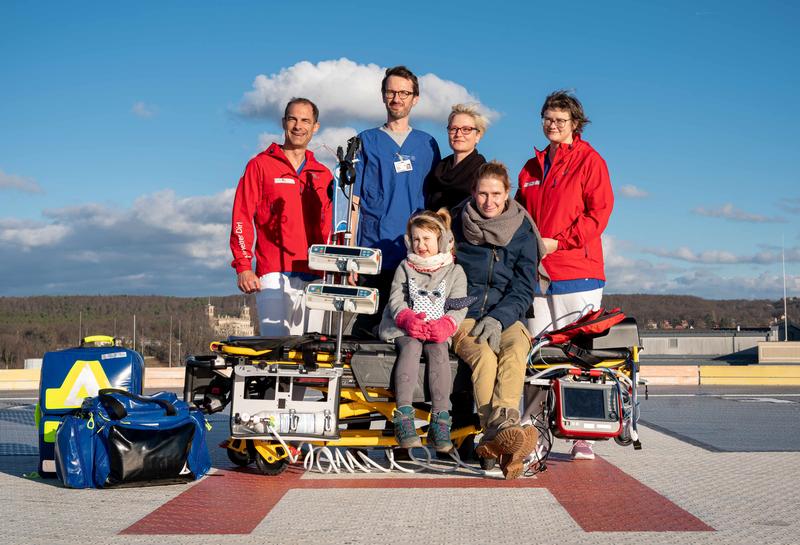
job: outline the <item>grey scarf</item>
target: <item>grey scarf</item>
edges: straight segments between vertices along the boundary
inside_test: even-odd
[[[493,218],[484,218],[475,207],[473,199],[469,199],[464,203],[462,213],[462,229],[465,239],[470,243],[475,245],[490,244],[495,246],[504,247],[508,244],[524,220],[528,221],[532,228],[537,242],[538,256],[537,268],[539,275],[540,288],[544,294],[551,280],[541,262],[546,251],[540,234],[532,218],[522,205],[515,200],[509,200],[505,211]]]
[[[470,199],[465,205],[462,212],[463,232],[467,241],[474,245],[489,244],[502,247],[507,245],[526,217],[533,223],[526,211],[520,204],[513,200],[508,201],[506,209],[499,215],[492,218],[484,218],[474,205],[474,201]]]

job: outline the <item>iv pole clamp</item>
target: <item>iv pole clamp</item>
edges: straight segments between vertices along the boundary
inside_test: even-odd
[[[354,187],[356,179],[356,170],[355,165],[358,160],[357,157],[362,145],[360,138],[358,136],[354,136],[347,141],[346,153],[340,145],[337,149],[337,154],[339,174],[339,185],[344,194],[348,196],[348,209],[347,224],[344,236],[344,246],[350,246],[352,242],[353,225],[351,224],[353,219],[353,209]]]
[[[356,172],[355,163],[357,160],[357,156],[361,148],[361,139],[356,135],[351,138],[347,141],[347,149],[344,153],[341,145],[337,149],[337,157],[339,161],[339,183],[342,190],[348,197],[348,205],[347,226],[344,234],[343,241],[345,246],[351,246],[352,242],[353,226],[351,225],[353,218],[353,205],[354,187],[356,179]],[[336,345],[335,362],[337,366],[342,364],[341,359],[341,349],[344,326],[345,315],[343,309],[339,314]]]
[[[380,273],[382,258],[380,249],[352,246],[356,217],[354,213],[354,189],[356,178],[356,165],[361,142],[357,136],[348,140],[346,153],[341,146],[337,149],[339,188],[347,198],[348,206],[344,231],[339,233],[335,239],[340,244],[314,244],[309,249],[308,258],[309,268],[334,274],[326,276],[327,282],[309,284],[305,291],[306,304],[308,308],[337,313],[339,317],[335,365],[342,366],[341,352],[345,312],[360,314],[375,314],[378,309],[379,294],[376,288],[348,285],[346,281],[350,273],[373,275]]]

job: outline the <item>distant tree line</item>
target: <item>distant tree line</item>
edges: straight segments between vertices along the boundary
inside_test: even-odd
[[[240,296],[186,298],[159,296],[119,296],[64,296],[0,297],[0,368],[21,368],[26,358],[41,358],[45,352],[75,346],[82,337],[93,334],[106,334],[120,338],[126,347],[133,348],[134,335],[133,324],[136,315],[136,347],[148,360],[148,364],[167,364],[171,349],[173,365],[181,365],[187,355],[208,353],[208,344],[218,337],[211,329],[206,312],[209,300],[217,314],[238,315],[244,302],[249,305],[255,326],[257,314],[253,298]],[[642,330],[648,322],[679,324],[683,322],[693,328],[766,327],[783,316],[783,302],[764,300],[710,300],[689,296],[653,295],[605,295],[603,301],[606,308],[620,307],[628,315],[636,318]],[[793,298],[789,301],[788,318],[800,323],[800,299]]]
[[[110,335],[119,338],[124,346],[132,349],[135,336],[135,348],[148,358],[148,364],[167,364],[172,355],[172,365],[181,365],[187,354],[207,354],[210,341],[218,340],[209,323],[206,310],[210,300],[217,314],[239,315],[242,305],[247,301],[255,320],[255,307],[253,299],[240,296],[183,298],[160,296],[119,296],[64,296],[0,297],[0,368],[22,368],[26,358],[41,358],[45,352],[77,346],[82,337],[98,334]],[[134,315],[136,323],[136,331],[134,336]]]
[[[635,317],[641,329],[645,328],[648,322],[659,324],[668,323],[674,326],[682,323],[696,329],[766,327],[782,319],[784,312],[783,301],[737,299],[733,300],[712,300],[691,296],[635,294],[637,295],[603,295],[603,305],[607,308],[620,307],[627,315]],[[800,299],[791,297],[788,301],[788,316],[790,321],[800,324]]]

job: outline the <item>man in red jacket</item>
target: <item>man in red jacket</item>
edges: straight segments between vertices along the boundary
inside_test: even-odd
[[[319,129],[317,105],[305,98],[293,98],[286,106],[283,119],[284,144],[273,143],[265,150],[249,161],[237,188],[233,208],[230,244],[233,255],[232,267],[237,271],[239,289],[245,293],[256,293],[260,330],[262,336],[276,336],[302,334],[309,331],[321,332],[324,312],[305,309],[303,295],[306,285],[317,276],[308,269],[308,249],[311,244],[327,242],[331,224],[331,200],[329,189],[332,182],[332,173],[316,160],[307,147],[312,137]],[[252,269],[254,241],[256,268]]]

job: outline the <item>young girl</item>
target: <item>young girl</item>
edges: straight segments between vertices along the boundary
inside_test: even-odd
[[[394,341],[398,354],[393,373],[397,408],[394,412],[393,419],[396,439],[403,449],[422,445],[416,430],[412,402],[417,380],[421,356],[424,350],[427,361],[427,376],[432,402],[431,420],[428,433],[428,444],[433,446],[437,452],[448,452],[454,447],[449,437],[452,420],[449,414],[452,377],[448,351],[449,340],[467,313],[466,305],[452,301],[467,296],[467,281],[463,269],[453,261],[453,236],[450,229],[451,217],[444,207],[437,212],[425,211],[416,214],[408,220],[405,239],[409,254],[396,269],[389,297],[379,329],[379,335],[383,340]]]

